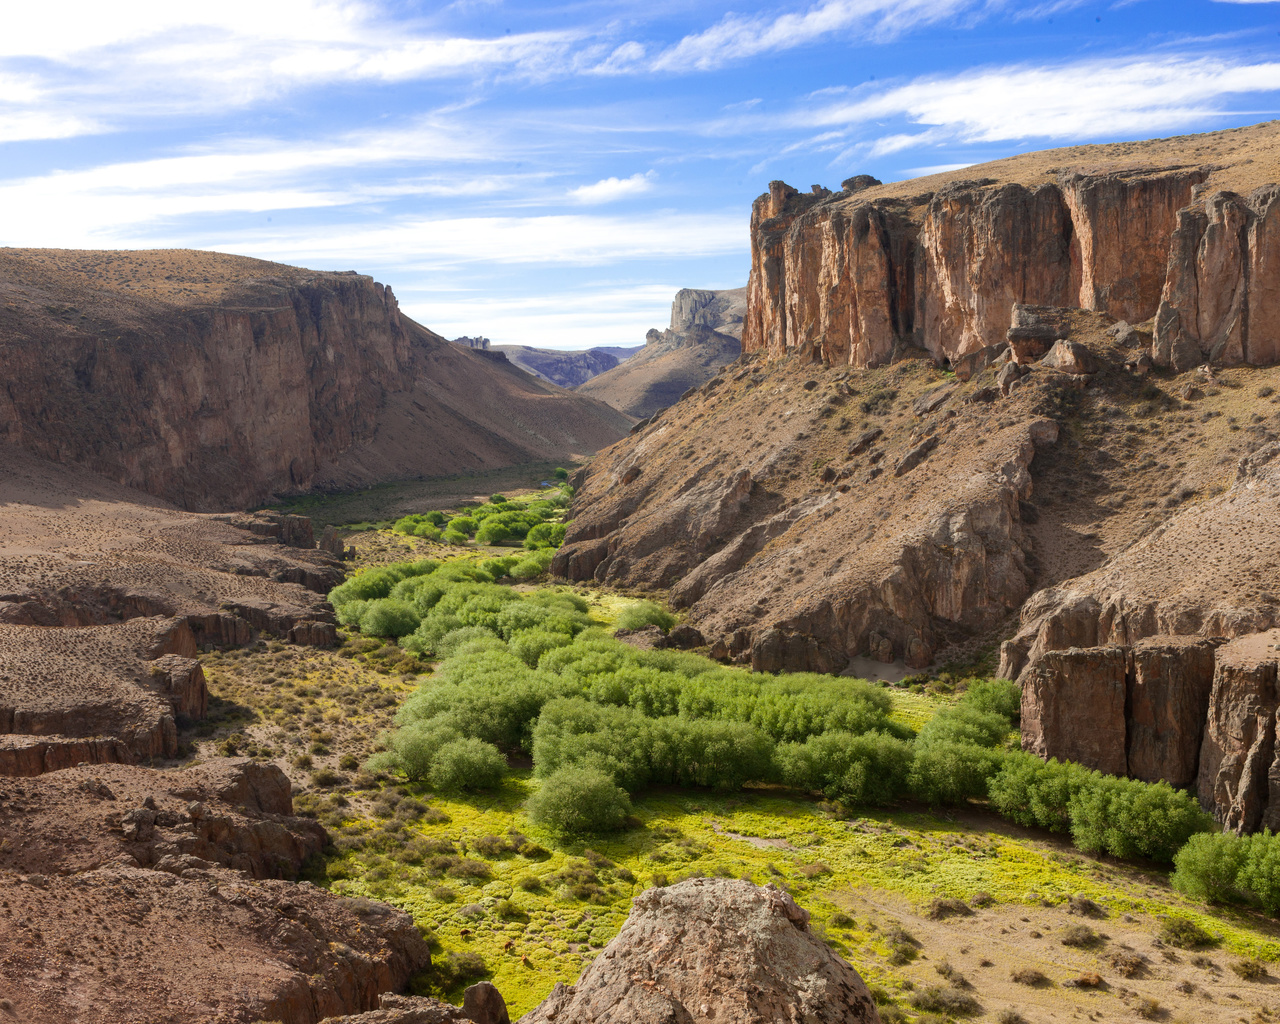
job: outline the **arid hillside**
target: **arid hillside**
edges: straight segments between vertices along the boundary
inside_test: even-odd
[[[317,487],[360,486],[387,479],[451,473],[589,453],[621,436],[629,423],[613,409],[536,380],[488,353],[455,347],[402,315],[390,289],[354,272],[319,272],[223,254],[184,250],[121,252],[0,250],[0,361],[7,383],[0,395],[0,439],[52,460],[83,464],[118,481],[198,510],[241,508]]]
[[[650,329],[645,347],[625,362],[592,378],[576,390],[599,399],[636,418],[645,418],[672,404],[689,389],[700,386],[712,377],[719,368],[739,355],[746,296],[746,288],[721,291],[682,289],[673,300],[670,326],[665,330]]]

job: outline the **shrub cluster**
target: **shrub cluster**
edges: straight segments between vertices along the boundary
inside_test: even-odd
[[[1213,830],[1213,819],[1201,809],[1194,798],[1162,782],[1153,784],[1101,774],[1074,763],[1044,762],[1032,754],[1010,753],[988,787],[992,805],[1000,814],[1019,824],[1037,826],[1054,831],[1069,831],[1077,848],[1090,853],[1106,853],[1119,857],[1144,857],[1167,862],[1195,835]]]
[[[1175,871],[1171,880],[1174,888],[1196,898],[1215,903],[1233,903],[1258,907],[1273,915],[1280,913],[1280,837],[1267,830],[1243,837],[1228,832],[1194,835],[1174,857]]]
[[[406,638],[401,647],[414,654],[429,655],[443,653],[438,646],[445,636],[464,627],[479,627],[494,636],[508,637],[512,632],[537,622],[549,632],[573,636],[585,626],[585,603],[578,599],[536,599],[514,611],[506,606],[520,604],[520,595],[494,581],[502,579],[525,580],[544,574],[555,552],[549,547],[523,554],[468,562],[441,563],[430,559],[379,566],[359,573],[332,590],[328,596],[340,622],[371,636]]]
[[[572,487],[562,482],[548,497],[525,501],[510,501],[496,493],[488,502],[452,518],[438,511],[408,515],[395,522],[391,529],[403,534],[456,544],[466,544],[473,538],[477,544],[492,545],[513,542],[532,550],[558,547],[564,540],[565,526],[559,522],[572,497]]]

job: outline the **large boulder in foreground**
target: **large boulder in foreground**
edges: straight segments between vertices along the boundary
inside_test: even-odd
[[[858,973],[808,929],[809,914],[773,885],[761,888],[742,880],[693,878],[668,888],[654,888],[637,897],[624,928],[583,973],[574,987],[558,984],[549,997],[521,1019],[520,1024],[685,1024],[732,1021],[736,1024],[773,1024],[777,1021],[804,1021],[810,1024],[879,1024],[880,1018],[866,986]]]

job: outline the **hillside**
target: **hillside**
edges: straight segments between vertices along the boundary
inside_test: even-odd
[[[646,345],[626,362],[591,379],[577,389],[581,393],[602,400],[636,418],[647,418],[655,412],[672,404],[688,389],[700,386],[712,377],[717,369],[738,356],[745,309],[746,288],[721,291],[682,289],[673,300],[670,326],[665,330],[650,329]]]
[[[1273,646],[1206,652],[1184,640],[1256,636],[1277,624],[1280,562],[1269,523],[1274,507],[1277,373],[1270,326],[1280,267],[1271,259],[1279,128],[1272,124],[1208,136],[1027,155],[952,176],[871,188],[852,178],[845,194],[802,197],[778,182],[753,211],[753,266],[742,359],[593,462],[578,493],[575,522],[555,566],[571,579],[669,591],[719,656],[763,670],[865,671],[869,659],[915,668],[990,661],[1005,640],[1001,671],[1024,682],[1023,741],[1036,750],[1111,771],[1199,786],[1203,803],[1236,828],[1280,821],[1253,763],[1272,750],[1239,702],[1277,667]],[[1019,182],[1048,171],[1053,179],[1030,190]],[[1272,720],[1275,700],[1266,696],[1258,713]],[[1247,202],[1223,188],[1255,188]]]
[[[0,439],[56,461],[85,464],[112,478],[195,510],[244,507],[317,487],[360,486],[398,477],[443,474],[587,454],[622,435],[629,423],[612,409],[536,380],[493,356],[452,345],[401,314],[391,289],[353,272],[318,272],[218,253],[183,250],[118,252],[0,249],[0,358],[8,386],[0,396]]]

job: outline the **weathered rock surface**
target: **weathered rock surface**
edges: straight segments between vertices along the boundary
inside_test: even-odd
[[[1075,761],[1100,771],[1150,781],[1164,780],[1182,788],[1194,783],[1198,775],[1202,736],[1215,673],[1214,642],[1190,637],[1151,637],[1132,646],[1074,647],[1046,652],[1023,674],[1022,726],[1024,748],[1046,758]]]
[[[408,914],[372,900],[344,900],[312,886],[276,880],[258,880],[224,869],[204,869],[188,878],[160,870],[108,865],[68,876],[0,871],[7,906],[0,910],[1,997],[7,1000],[13,1018],[32,1024],[200,1024],[215,1020],[312,1024],[324,1018],[374,1008],[381,992],[404,987],[411,976],[429,965],[429,951]]]
[[[878,1024],[880,1018],[867,988],[856,972],[808,929],[808,913],[772,885],[761,889],[745,881],[697,878],[666,888],[650,889],[635,899],[631,914],[619,934],[570,987],[558,984],[549,998],[520,1020],[522,1024],[667,1024],[673,1022],[733,1021],[742,1024],[771,1024],[779,1020]]]
[[[308,884],[286,882],[326,843],[325,831],[313,821],[293,817],[289,779],[276,767],[239,759],[162,772],[123,765],[82,766],[26,779],[0,779],[0,887],[5,895],[0,912],[0,996],[15,1019],[32,1022],[133,1022],[278,1021],[299,1024],[376,1007],[381,992],[402,987],[430,963],[428,948],[408,915],[375,901],[340,899]]]
[[[611,409],[532,380],[512,367],[447,342],[401,315],[392,291],[362,274],[311,271],[246,258],[190,251],[93,252],[9,249],[0,256],[0,360],[8,387],[0,396],[0,439],[55,461],[76,463],[190,509],[244,508],[319,485],[425,475],[548,459],[594,449],[623,435],[628,424]],[[409,423],[419,427],[414,453],[399,451],[396,439]]]
[[[1180,212],[1171,247],[1167,274],[1156,319],[1152,354],[1157,364],[1185,371],[1203,362],[1267,364],[1280,360],[1280,186],[1268,185],[1245,197],[1226,191],[1216,191]]]
[[[1023,303],[1099,311],[1138,325],[1158,313],[1152,354],[1158,363],[1183,369],[1203,360],[1264,365],[1280,360],[1280,253],[1276,224],[1278,164],[1271,125],[1246,130],[1263,150],[1232,156],[1243,139],[1222,140],[1224,161],[1197,167],[1188,152],[1215,152],[1215,135],[1115,147],[1097,146],[1016,157],[925,179],[830,192],[820,188],[806,194],[777,181],[754,204],[751,223],[752,261],[742,351],[771,359],[791,354],[836,365],[880,366],[906,348],[924,349],[938,362],[958,365],[965,357],[1003,341],[1013,307]],[[1252,188],[1247,199],[1230,190]]]
[[[117,864],[155,868],[185,877],[198,877],[200,872],[220,865],[256,878],[294,878],[306,859],[320,852],[327,840],[325,830],[313,821],[294,817],[289,778],[278,767],[236,759],[178,770],[164,771],[114,764],[74,767],[28,779],[0,779],[0,825],[11,841],[0,853],[0,870],[67,874]]]
[[[511,1024],[505,1002],[495,986],[488,982],[482,982],[465,989],[463,1006],[459,1007],[428,997],[405,996],[389,993],[382,996],[377,1010],[341,1017],[327,1018],[324,1024],[456,1024]]]

